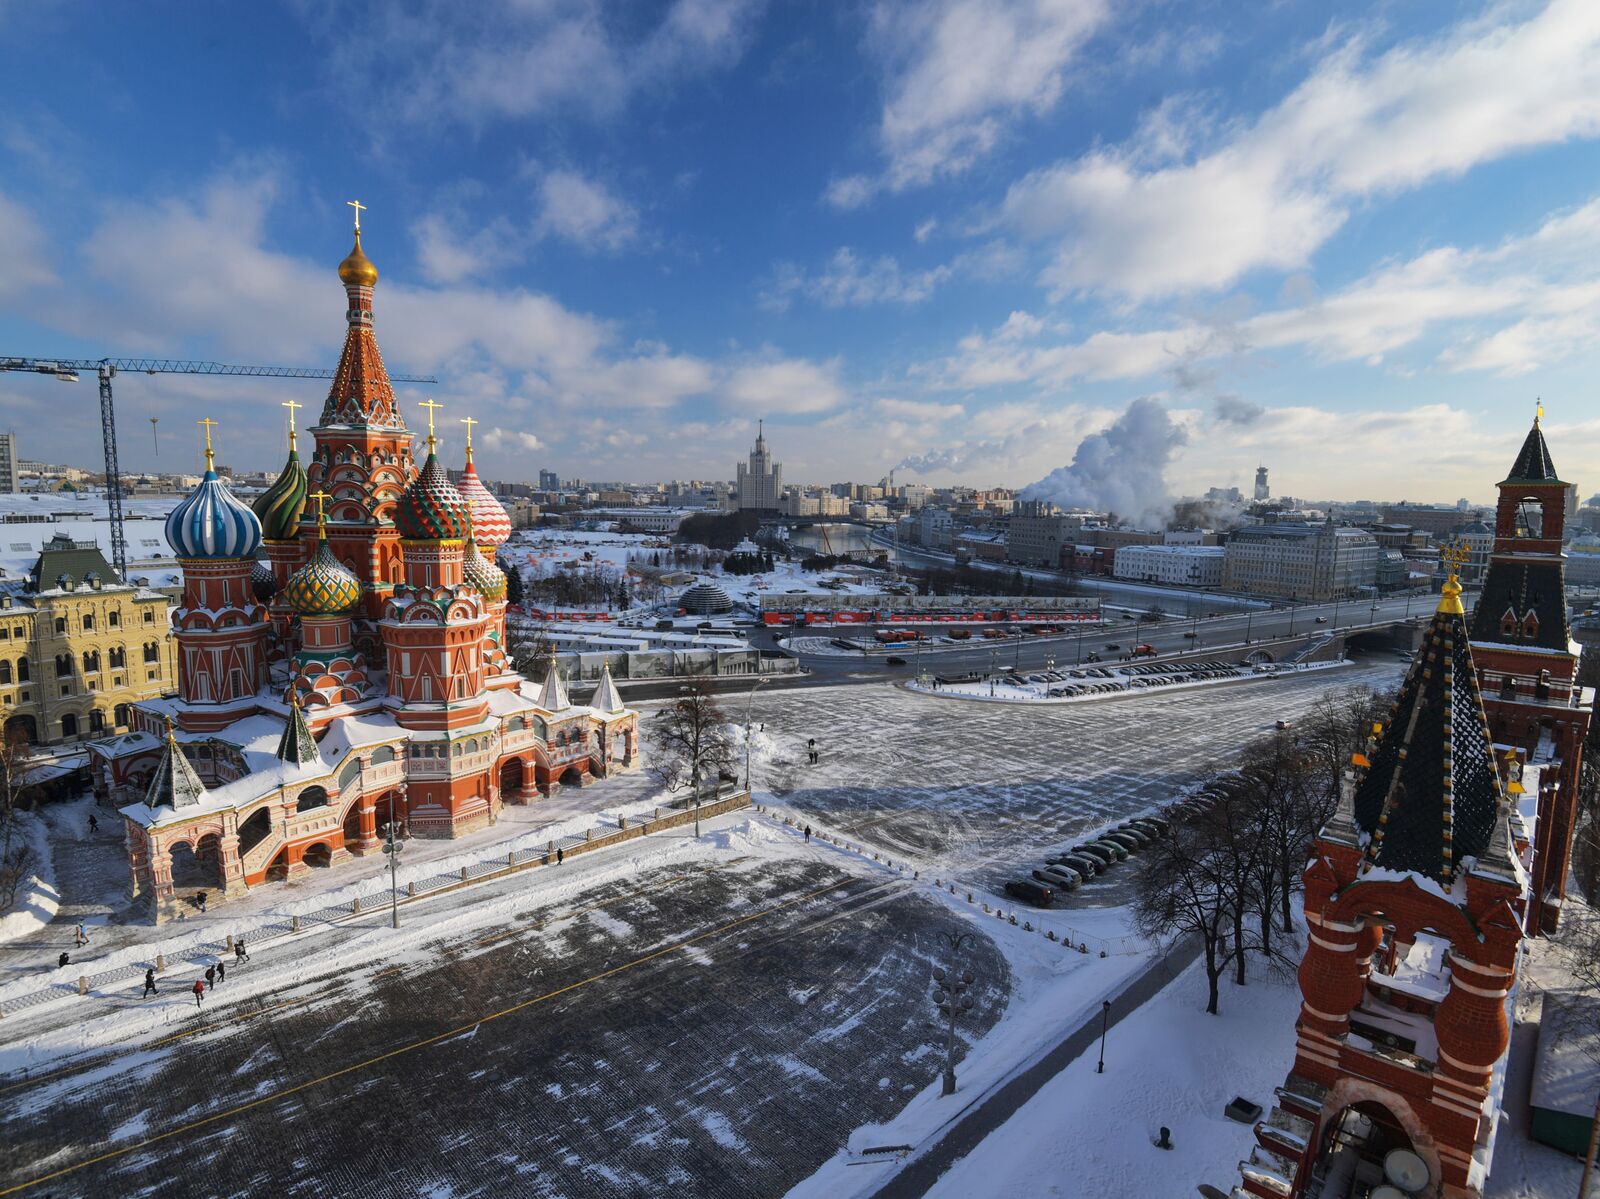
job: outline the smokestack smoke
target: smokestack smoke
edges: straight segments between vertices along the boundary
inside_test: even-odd
[[[1064,507],[1112,512],[1143,527],[1164,527],[1171,519],[1172,505],[1165,482],[1165,471],[1175,451],[1187,442],[1187,434],[1155,399],[1144,397],[1133,400],[1123,414],[1107,428],[1082,439],[1071,462],[1022,490],[1021,498],[1048,501]]]

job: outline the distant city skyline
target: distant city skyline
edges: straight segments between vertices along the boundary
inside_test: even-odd
[[[761,421],[789,480],[877,479],[1022,487],[1060,474],[1086,438],[1111,429],[1148,396],[1171,424],[1157,477],[1174,496],[1234,485],[1250,495],[1256,466],[1270,462],[1274,493],[1486,503],[1540,396],[1557,465],[1589,495],[1600,427],[1592,402],[1600,281],[1600,11],[1586,3],[1342,8],[1337,24],[1317,5],[1127,13],[1099,1],[949,0],[921,6],[804,7],[721,0],[629,7],[420,4],[401,22],[385,6],[353,0],[319,9],[267,5],[178,22],[140,9],[0,8],[0,354],[162,353],[258,364],[331,365],[345,327],[335,266],[349,248],[349,199],[361,198],[367,250],[379,267],[375,326],[391,370],[438,374],[439,387],[400,389],[413,430],[427,393],[445,404],[442,454],[460,464],[459,416],[477,417],[479,464],[495,477],[729,478]],[[127,377],[117,394],[126,469],[198,465],[197,416],[215,416],[220,455],[241,470],[275,467],[283,452],[282,399],[302,402],[301,429],[314,422],[325,388],[304,382]],[[0,375],[0,426],[18,428],[27,457],[97,464],[94,385]],[[60,69],[68,46],[90,78]],[[160,419],[160,461],[145,432]]]

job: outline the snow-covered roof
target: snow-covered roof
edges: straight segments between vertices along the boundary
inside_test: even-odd
[[[1594,1113],[1594,1098],[1600,1079],[1600,1000],[1576,994],[1547,991],[1544,995],[1530,1101],[1533,1108],[1591,1118]]]

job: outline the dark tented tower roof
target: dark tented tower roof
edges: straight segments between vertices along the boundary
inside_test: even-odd
[[[1537,483],[1560,483],[1539,424],[1537,419],[1529,432],[1508,477],[1504,482]]]
[[[1452,578],[1428,632],[1424,647],[1411,666],[1355,796],[1355,823],[1367,837],[1365,865],[1414,872],[1449,886],[1466,857],[1478,858],[1488,850],[1500,815],[1501,792],[1492,757],[1492,742],[1480,696],[1457,585]]]
[[[298,692],[291,690],[288,718],[276,752],[280,760],[298,766],[304,766],[319,760],[318,748],[299,703]]]
[[[169,720],[164,750],[146,794],[145,805],[152,809],[163,806],[177,809],[198,804],[205,794],[204,784],[176,743],[172,727]]]

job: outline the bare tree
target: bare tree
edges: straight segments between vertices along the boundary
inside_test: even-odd
[[[17,814],[30,785],[24,781],[31,764],[32,748],[18,728],[0,734],[0,911],[9,909],[14,903],[22,882],[34,872],[37,866],[37,856],[31,845],[17,841]]]
[[[511,655],[514,667],[525,677],[534,682],[542,682],[552,660],[553,643],[549,639],[547,625],[539,624],[519,625],[513,643]]]
[[[734,746],[728,735],[725,717],[716,702],[708,680],[698,679],[687,684],[676,701],[658,711],[650,720],[655,743],[651,770],[670,791],[687,785],[697,794],[704,779],[717,777],[734,766]]]
[[[1175,822],[1168,836],[1157,839],[1142,860],[1133,907],[1134,926],[1142,935],[1160,940],[1191,936],[1200,939],[1209,991],[1207,1013],[1218,1014],[1220,978],[1234,957],[1235,914],[1242,905],[1235,848],[1219,841],[1216,824],[1206,821]]]

